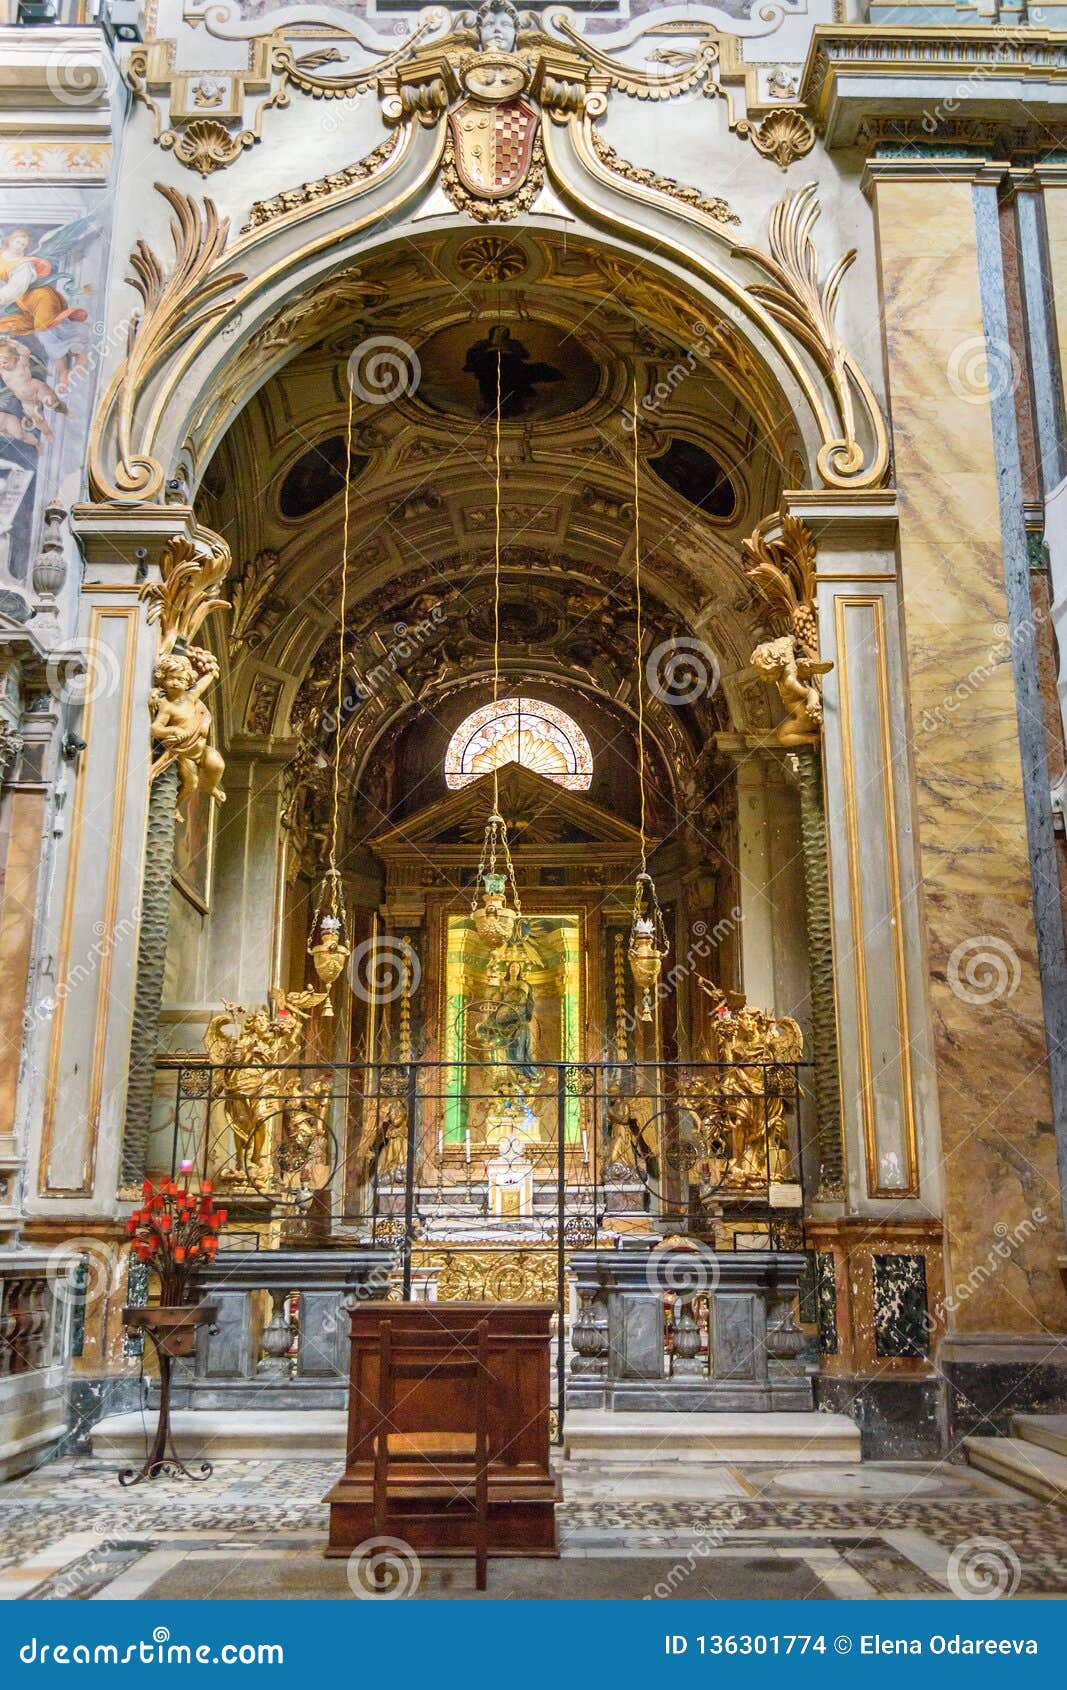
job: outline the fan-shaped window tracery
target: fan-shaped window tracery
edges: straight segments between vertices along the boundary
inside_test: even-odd
[[[448,787],[455,790],[513,761],[572,790],[588,790],[592,780],[593,762],[589,742],[579,726],[565,712],[551,705],[528,698],[511,697],[484,705],[467,717],[453,734],[446,751],[444,776]]]

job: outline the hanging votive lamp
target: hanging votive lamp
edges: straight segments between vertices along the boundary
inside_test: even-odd
[[[328,994],[343,970],[350,953],[343,900],[339,887],[339,872],[330,869],[325,877],[317,902],[308,945],[308,951],[320,984]],[[323,1012],[324,1017],[332,1017],[334,1013],[331,999],[327,996]]]
[[[663,962],[668,950],[667,936],[651,876],[643,871],[637,878],[628,952],[630,969],[639,994],[636,1011],[639,1020],[648,1023],[654,1020],[652,993],[659,981]]]
[[[476,895],[472,904],[471,919],[478,936],[491,951],[496,951],[511,939],[519,913],[519,902],[507,842],[506,827],[502,817],[494,810],[487,823],[475,887],[481,887],[481,903]],[[496,865],[498,849],[504,854],[505,872],[498,871]],[[508,903],[509,882],[513,903]]]

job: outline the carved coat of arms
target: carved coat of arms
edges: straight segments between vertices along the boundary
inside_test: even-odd
[[[522,186],[530,169],[540,116],[536,108],[522,95],[493,105],[473,97],[465,98],[449,115],[457,174],[467,191],[481,198],[499,199],[514,193]]]
[[[519,207],[518,194],[527,198],[538,189],[544,163],[539,141],[540,109],[527,94],[534,68],[524,54],[484,51],[469,55],[459,66],[459,80],[464,96],[449,114],[451,159],[446,159],[445,186],[452,175],[452,198],[480,220],[512,215]]]

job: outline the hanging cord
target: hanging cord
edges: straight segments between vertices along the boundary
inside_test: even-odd
[[[354,387],[349,380],[347,410],[345,476],[338,641],[337,684],[335,706],[335,740],[332,779],[332,811],[328,870],[330,914],[335,918],[338,913],[338,885],[337,848],[339,809],[342,715],[344,688],[344,654],[347,602],[347,566],[349,550]]]
[[[493,705],[499,702],[500,661],[501,502],[502,488],[501,456],[502,361],[498,351],[494,429],[494,562],[493,595]],[[498,848],[502,854],[507,880],[510,886],[516,917],[521,915],[520,900],[508,843],[506,826],[499,812],[499,767],[494,761],[492,812],[487,823],[476,880],[472,911],[477,908],[479,887],[487,870],[491,873],[495,871]]]
[[[498,349],[497,358],[495,419],[494,476],[495,485],[494,508],[494,633],[493,656],[493,705],[498,704],[499,686],[499,637],[500,589],[501,488],[501,404],[502,358]],[[499,813],[498,786],[498,766],[494,761],[493,778],[493,805],[494,815]]]
[[[637,419],[637,373],[635,364],[633,375],[633,484],[634,506],[634,570],[636,613],[636,629],[635,676],[637,693],[640,814],[640,834],[641,876],[647,873],[644,715],[643,656],[643,614],[641,572],[639,461]]]

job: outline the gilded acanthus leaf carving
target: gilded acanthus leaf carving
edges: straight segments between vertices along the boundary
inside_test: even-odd
[[[794,632],[812,654],[818,653],[818,629],[815,605],[816,569],[816,552],[813,538],[805,523],[788,512],[783,512],[780,519],[780,536],[769,539],[758,526],[741,544],[741,556],[748,577],[768,612],[767,620],[773,630]]]
[[[852,485],[864,466],[864,451],[857,438],[853,397],[853,381],[861,392],[872,420],[877,423],[878,405],[836,331],[835,319],[842,280],[858,255],[853,247],[843,254],[820,283],[818,252],[811,232],[820,214],[816,183],[810,183],[780,200],[771,211],[769,226],[770,254],[749,246],[737,247],[737,253],[752,260],[774,279],[769,283],[750,283],[746,291],[804,346],[832,387],[842,436],[828,439],[818,455],[819,470],[829,485]],[[879,428],[878,456],[864,479],[883,477],[888,457],[883,428]]]
[[[167,654],[179,643],[189,645],[213,609],[226,607],[228,600],[215,591],[222,583],[230,566],[231,554],[225,542],[208,528],[197,528],[192,535],[176,534],[165,548],[160,563],[160,580],[146,582],[140,590],[140,598],[147,606],[147,620],[160,626],[160,654]]]
[[[225,309],[232,289],[246,280],[242,272],[215,272],[226,248],[230,220],[220,217],[214,202],[206,198],[202,203],[164,184],[155,184],[175,214],[170,227],[175,259],[168,270],[144,240],[138,240],[131,254],[129,283],[141,297],[144,310],[131,321],[126,357],[110,387],[100,410],[105,418],[117,400],[118,459],[111,482],[99,462],[99,438],[94,439],[90,454],[89,479],[93,498],[153,500],[163,487],[164,470],[154,458],[134,450],[133,421],[137,401],[159,366],[184,342]]]
[[[759,526],[740,546],[747,575],[767,612],[767,621],[776,637],[756,647],[749,661],[767,684],[776,686],[786,714],[775,731],[780,745],[792,748],[816,743],[823,727],[821,679],[834,665],[819,660],[819,636],[816,603],[816,553],[812,535],[802,520],[784,511],[779,520],[779,535],[770,537]]]

